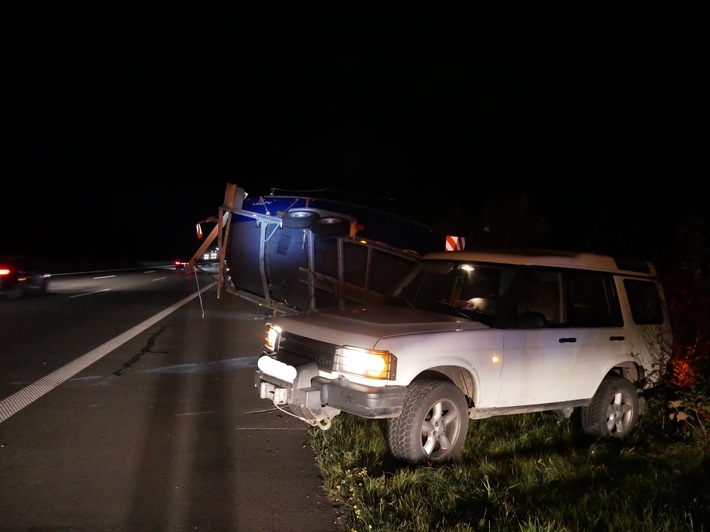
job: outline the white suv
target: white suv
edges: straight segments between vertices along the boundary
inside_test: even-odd
[[[387,418],[389,450],[397,459],[413,463],[438,463],[453,459],[462,450],[470,419],[539,411],[557,411],[569,417],[578,408],[583,431],[594,438],[624,438],[644,411],[643,391],[657,382],[671,353],[672,336],[663,292],[652,263],[592,254],[534,250],[513,252],[438,252],[422,258],[385,304],[350,306],[283,315],[268,323],[266,352],[259,358],[255,384],[261,396],[315,426],[328,430],[332,418],[342,411],[372,419]]]

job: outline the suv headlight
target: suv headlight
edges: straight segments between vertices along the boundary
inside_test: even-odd
[[[388,351],[371,350],[349,346],[340,346],[336,350],[333,366],[333,370],[340,372],[353,374],[375,379],[392,380],[396,379],[396,367],[397,357]]]
[[[278,351],[281,334],[282,330],[279,326],[269,323],[268,322],[265,338],[265,343],[264,345],[266,354],[272,354]]]

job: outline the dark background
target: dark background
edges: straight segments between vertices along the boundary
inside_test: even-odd
[[[708,18],[704,11],[674,6],[656,10],[624,5],[576,8],[540,4],[491,8],[472,3],[383,2],[370,4],[306,3],[241,5],[235,2],[5,1],[0,7],[2,161],[2,209],[0,241],[5,249],[20,249],[38,256],[82,256],[152,258],[189,257],[199,246],[194,223],[217,214],[228,181],[252,193],[266,193],[273,187],[304,190],[326,188],[392,201],[393,209],[429,223],[455,205],[474,216],[496,198],[526,195],[533,200],[535,212],[551,218],[552,245],[572,249],[589,246],[589,231],[626,232],[614,244],[633,253],[661,256],[672,238],[672,227],[691,211],[704,212],[708,137]]]

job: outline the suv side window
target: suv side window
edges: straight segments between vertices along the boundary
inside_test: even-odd
[[[531,270],[526,272],[517,301],[517,316],[519,317],[531,314],[538,314],[544,316],[544,326],[560,326],[562,317],[561,308],[561,273],[554,270]]]
[[[567,284],[567,324],[572,327],[589,327],[622,326],[623,322],[617,296],[613,286],[613,278],[608,274],[593,272],[574,271],[570,270],[566,272]]]
[[[629,279],[625,279],[624,284],[634,322],[639,325],[658,324],[663,323],[664,319],[661,302],[655,283],[647,281]]]
[[[532,268],[525,271],[522,278],[514,308],[512,327],[542,326],[547,327],[599,327],[622,326],[623,320],[617,295],[614,287],[613,278],[610,274],[577,270],[557,270],[549,268],[539,269]],[[650,296],[638,294],[639,312],[649,312],[640,308],[647,304],[642,301]],[[638,291],[643,291],[639,286]]]

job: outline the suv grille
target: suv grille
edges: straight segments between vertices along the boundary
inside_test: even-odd
[[[279,345],[279,351],[294,354],[306,358],[315,362],[319,369],[326,371],[332,371],[333,363],[337,346],[333,344],[312,339],[290,333],[284,332],[281,337]]]

